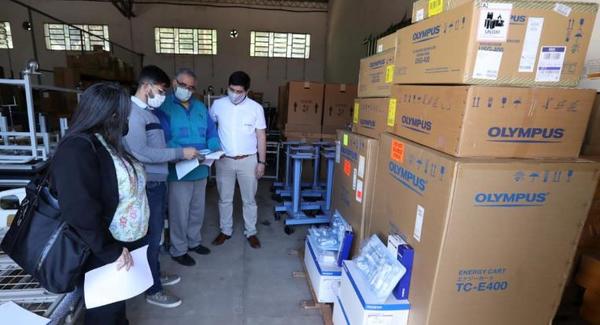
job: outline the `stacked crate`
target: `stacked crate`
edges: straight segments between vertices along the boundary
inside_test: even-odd
[[[499,3],[476,1],[430,1],[422,21],[397,31],[396,42],[381,42],[382,52],[362,60],[357,103],[353,122],[355,132],[379,139],[373,196],[366,235],[377,234],[384,240],[390,233],[399,234],[415,251],[409,299],[411,306],[408,324],[549,324],[554,316],[575,255],[577,242],[590,207],[600,174],[599,163],[578,159],[596,91],[570,88],[578,85],[598,5],[593,4],[534,1],[506,1]],[[396,44],[396,50],[386,52],[384,44]],[[343,158],[346,139],[341,138],[341,154]],[[375,69],[383,69],[380,79]]]

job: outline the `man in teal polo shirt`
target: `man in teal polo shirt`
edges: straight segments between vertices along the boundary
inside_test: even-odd
[[[206,165],[201,165],[181,179],[177,178],[175,168],[172,163],[169,168],[169,224],[171,245],[170,254],[175,261],[186,266],[195,266],[195,261],[187,252],[192,251],[202,255],[210,254],[209,249],[201,245],[201,231],[204,219],[205,209],[205,192],[209,169]],[[167,97],[157,113],[164,129],[168,147],[173,148],[193,147],[199,150],[208,149],[212,151],[220,150],[220,145],[217,130],[213,121],[209,116],[206,106],[200,101],[192,96],[197,84],[195,73],[189,69],[181,69],[177,73],[173,83],[173,92]]]

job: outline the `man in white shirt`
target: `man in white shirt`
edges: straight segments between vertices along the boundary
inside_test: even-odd
[[[236,71],[229,77],[228,97],[219,99],[214,102],[210,111],[211,116],[218,125],[218,133],[225,156],[216,162],[217,185],[220,198],[219,202],[220,224],[221,232],[213,242],[213,245],[221,245],[233,235],[233,202],[236,180],[239,184],[243,205],[243,214],[245,225],[245,234],[251,247],[256,249],[262,247],[256,235],[257,209],[255,198],[259,179],[263,176],[266,164],[266,125],[263,107],[246,96],[250,86],[250,78],[244,71]]]

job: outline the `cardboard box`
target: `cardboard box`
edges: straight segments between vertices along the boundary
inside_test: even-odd
[[[352,122],[352,113],[354,100],[357,95],[357,85],[335,84],[325,84],[323,122],[322,133],[335,134],[337,129],[347,129]]]
[[[404,86],[394,85],[391,96],[397,100],[396,110],[389,110],[387,128],[389,132],[457,157],[512,157],[535,158],[575,158],[579,155],[595,94],[595,90],[555,88],[522,88],[471,86]]]
[[[378,39],[377,42],[377,47],[376,52],[379,53],[392,49],[395,49],[397,46],[397,37],[396,32]]]
[[[415,251],[409,299],[411,303],[409,324],[484,324],[488,325],[525,324],[549,324],[555,315],[573,260],[578,239],[600,175],[600,164],[584,160],[574,161],[552,161],[501,159],[467,159],[455,158],[401,138],[384,133],[381,138],[370,232],[386,238],[391,228],[397,231]]]
[[[340,288],[339,299],[335,304],[339,304],[339,309],[342,313],[344,319],[348,322],[343,324],[347,324],[368,325],[373,324],[400,325],[407,324],[411,306],[408,300],[398,300],[391,293],[387,300],[382,302],[375,298],[363,276],[358,268],[353,261],[344,261]]]
[[[590,253],[582,255],[580,264],[579,269],[575,278],[575,283],[580,286],[588,290],[600,292],[600,253],[596,252],[597,253]]]
[[[600,325],[600,292],[590,290],[586,290],[584,294],[583,304],[581,308],[581,315],[583,319],[587,321],[591,325]]]
[[[388,97],[390,94],[390,88],[394,80],[394,64],[396,53],[396,49],[389,49],[389,50],[361,59],[360,66],[358,88],[358,97],[364,98],[369,97]]]
[[[412,22],[415,23],[434,16],[441,13],[455,8],[470,1],[471,0],[420,0],[413,3]]]
[[[387,126],[388,111],[390,107],[395,107],[396,103],[396,99],[386,98],[364,98],[355,100],[353,115],[353,132],[378,139],[380,134],[386,131]]]
[[[307,236],[305,243],[304,261],[309,278],[316,297],[319,303],[333,303],[336,299],[340,284],[341,278],[341,268],[336,264],[327,264],[321,263],[318,258],[318,248],[312,242],[311,236]]]
[[[396,55],[394,83],[403,84],[482,84],[530,86],[535,85],[576,87],[582,75],[584,64],[598,5],[590,3],[581,3],[541,1],[513,1],[499,3],[471,2],[402,29],[398,33],[399,50]]]
[[[354,233],[354,241],[351,256],[357,255],[361,244],[367,235],[366,231],[369,224],[369,218],[374,195],[375,171],[378,153],[378,141],[367,137],[346,131],[338,131],[338,140],[340,144],[339,157],[336,161],[334,173],[333,208],[352,226]]]
[[[596,146],[600,147],[600,95],[596,95],[596,97],[588,125],[584,144],[588,146]]]
[[[282,111],[282,123],[285,127],[287,131],[298,131],[314,133],[321,133],[321,127],[323,108],[323,103],[324,85],[320,83],[297,81],[290,81],[287,86],[287,93],[285,96],[287,103],[285,107]],[[297,126],[295,129],[291,126]]]

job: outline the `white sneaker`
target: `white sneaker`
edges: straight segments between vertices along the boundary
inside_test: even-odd
[[[167,292],[166,290],[162,290],[152,295],[146,295],[146,299],[147,303],[166,308],[174,308],[179,306],[183,303],[181,299]]]
[[[165,273],[161,273],[160,278],[160,279],[162,286],[169,286],[174,285],[180,282],[181,281],[181,277],[178,275]]]

